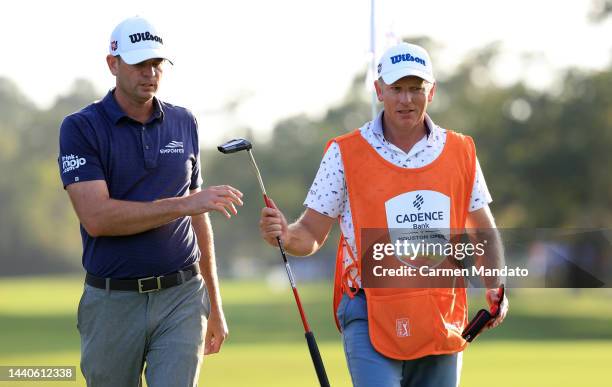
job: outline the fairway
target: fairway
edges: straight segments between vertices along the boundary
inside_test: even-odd
[[[510,290],[511,313],[502,327],[481,337],[465,351],[462,384],[467,387],[496,385],[509,387],[580,386],[605,386],[609,377],[608,367],[612,358],[612,294],[607,290],[592,290],[575,293],[565,290]],[[200,380],[202,386],[316,386],[316,379],[290,291],[282,284],[272,288],[261,282],[222,281],[222,289],[230,336],[220,354],[205,358]],[[36,278],[7,279],[0,281],[0,365],[71,365],[79,367],[79,340],[76,328],[76,309],[82,286],[79,277],[46,277]],[[340,339],[331,316],[329,284],[300,284],[304,304],[320,347],[332,386],[351,386]],[[30,382],[22,383],[0,382],[0,386],[36,386],[49,384]],[[50,385],[85,385],[80,373],[76,383],[54,383]],[[471,308],[471,315],[481,304],[477,301]]]

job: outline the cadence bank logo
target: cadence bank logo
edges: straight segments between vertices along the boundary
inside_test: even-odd
[[[387,224],[389,228],[414,229],[442,229],[450,227],[450,198],[440,192],[427,190],[421,190],[404,193],[390,199],[385,203],[385,207],[387,214]]]
[[[421,210],[421,206],[424,202],[424,199],[422,195],[418,194],[417,193],[416,198],[413,202],[414,207],[418,209],[419,211]]]
[[[64,174],[73,171],[86,164],[86,159],[77,155],[72,154],[68,155],[62,156],[62,173]]]
[[[410,335],[410,326],[409,319],[407,318],[401,318],[396,320],[396,333],[398,337],[409,337]]]
[[[184,152],[183,142],[175,141],[171,141],[171,142],[167,144],[164,148],[160,149],[160,154],[177,153],[183,154]]]
[[[421,243],[447,243],[450,237],[450,197],[437,191],[427,190],[420,190],[401,194],[388,200],[385,204],[387,223],[389,233],[390,243],[407,243],[415,246]],[[399,255],[395,254],[396,258],[403,263],[410,266],[422,264],[413,261],[414,255]]]

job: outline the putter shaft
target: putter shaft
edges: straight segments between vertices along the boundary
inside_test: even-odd
[[[251,149],[247,149],[247,153],[248,153],[250,157],[251,163],[255,171],[263,196],[267,198],[267,196],[264,184],[258,167],[256,163]],[[266,205],[270,205],[268,204],[266,200]]]

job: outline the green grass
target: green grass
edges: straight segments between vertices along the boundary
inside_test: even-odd
[[[610,374],[606,370],[612,358],[612,293],[607,290],[588,290],[577,294],[562,290],[515,290],[510,292],[511,312],[503,326],[484,335],[465,351],[462,386],[473,387],[492,385],[512,387],[577,386],[605,386]],[[316,380],[291,292],[285,287],[273,289],[260,282],[238,282],[224,281],[222,287],[225,309],[230,331],[230,337],[219,354],[205,358],[200,381],[203,386],[315,386]],[[0,281],[0,365],[71,365],[79,367],[79,339],[76,327],[76,309],[82,288],[81,279],[74,277],[44,277],[34,278],[4,279]],[[322,353],[332,386],[351,386],[340,340],[331,316],[329,284],[300,284],[303,301]],[[26,383],[0,382],[0,386],[41,385],[46,383]],[[84,381],[80,375],[76,383],[65,383],[61,385],[84,385]],[[481,303],[479,297],[472,307],[472,315]]]

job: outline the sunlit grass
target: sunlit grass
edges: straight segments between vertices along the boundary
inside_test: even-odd
[[[511,313],[503,326],[478,338],[465,352],[462,385],[470,387],[491,385],[512,387],[575,386],[605,386],[609,375],[607,370],[612,354],[612,294],[607,290],[588,290],[576,294],[570,290],[534,290],[510,290]],[[205,358],[200,380],[202,386],[315,386],[316,379],[291,292],[284,282],[272,287],[262,282],[222,281],[224,305],[231,334],[220,354]],[[0,280],[0,365],[71,365],[77,367],[78,382],[63,385],[85,385],[79,371],[79,339],[76,327],[76,309],[82,289],[82,278],[72,277],[36,277]],[[300,284],[300,291],[323,357],[332,386],[350,386],[350,381],[342,350],[342,345],[331,316],[331,292],[328,284]],[[480,297],[472,300],[472,315],[482,302]],[[0,386],[15,386],[13,382],[0,382]],[[28,381],[27,386],[45,384]]]

